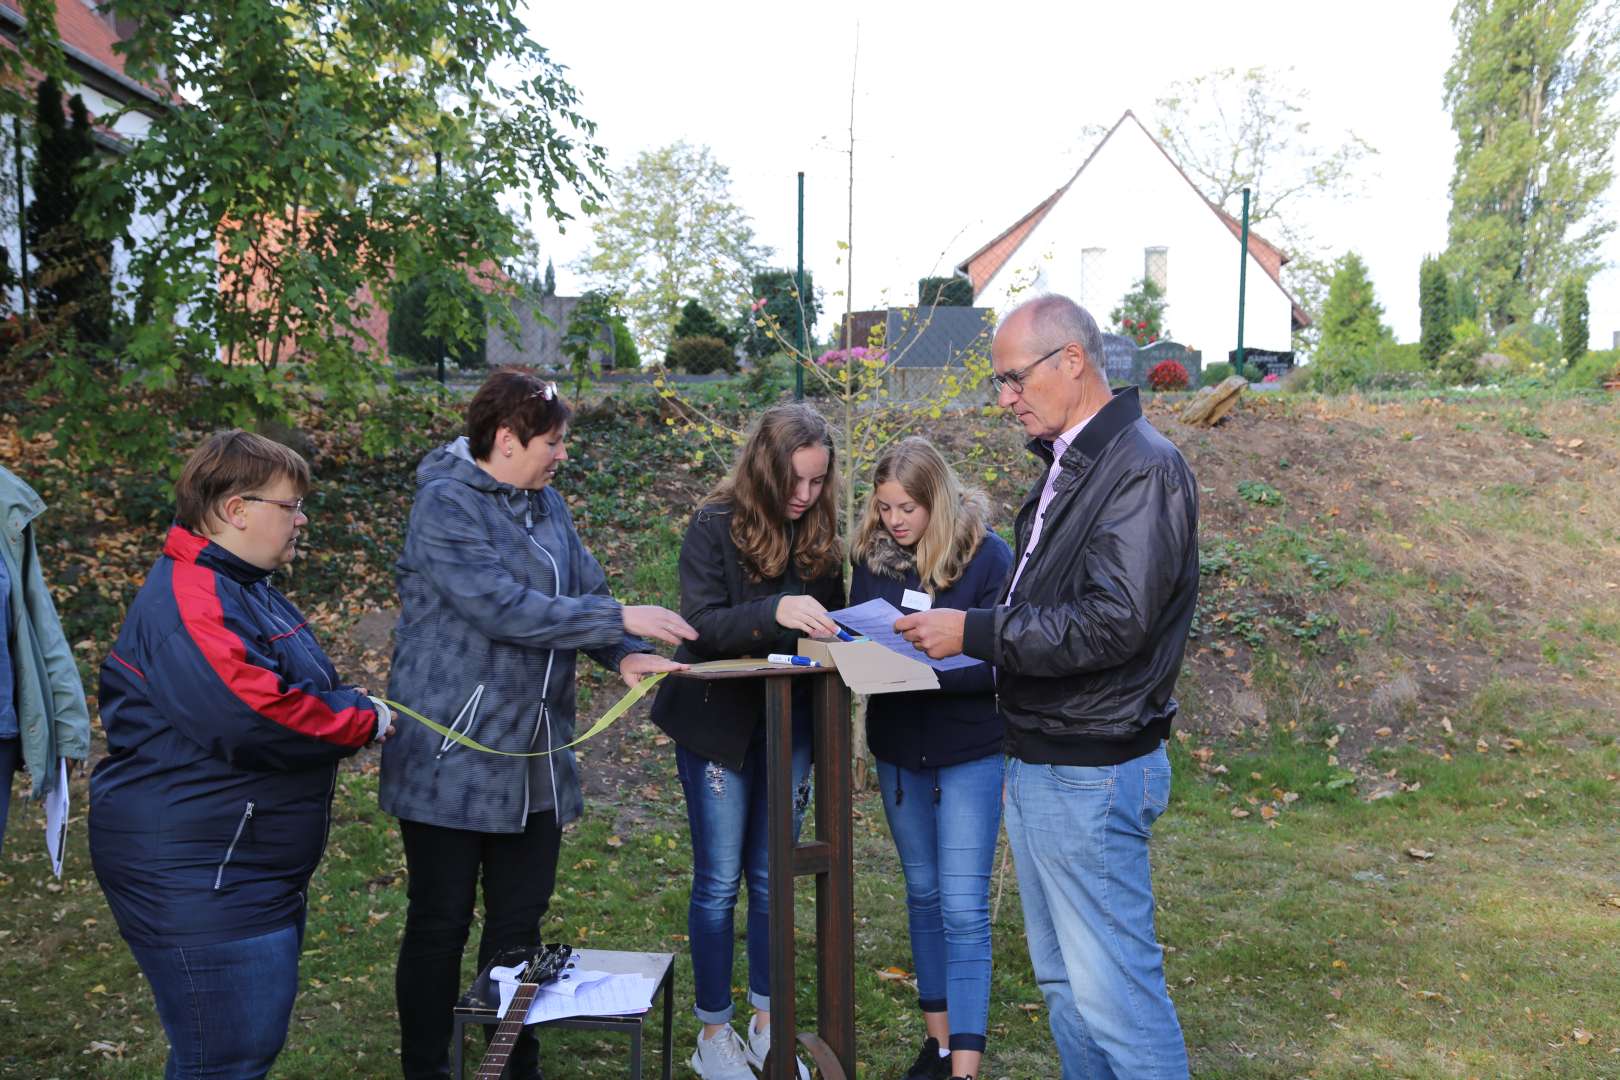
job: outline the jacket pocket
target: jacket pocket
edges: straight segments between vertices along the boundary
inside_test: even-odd
[[[216,871],[216,877],[213,887],[214,891],[218,891],[222,888],[224,875],[233,858],[246,826],[253,816],[255,803],[251,800],[246,803],[242,816],[239,820],[232,838]]]
[[[454,733],[470,738],[477,721],[486,684],[479,683],[463,706],[449,730]],[[462,745],[449,734],[441,738],[441,743],[435,759],[441,759],[452,750]]]

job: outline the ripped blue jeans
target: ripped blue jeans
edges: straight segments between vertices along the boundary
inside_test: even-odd
[[[734,915],[740,885],[746,877],[748,905],[746,920],[749,998],[755,1009],[770,1009],[770,996],[767,799],[765,744],[763,737],[751,745],[740,772],[677,747],[677,769],[685,795],[693,853],[693,879],[687,920],[695,990],[695,1013],[702,1023],[727,1023],[736,1011],[731,992],[734,957]],[[807,717],[795,716],[793,739],[794,834],[797,838],[810,793],[811,727]]]

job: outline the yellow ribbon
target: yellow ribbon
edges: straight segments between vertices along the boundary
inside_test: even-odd
[[[645,677],[633,687],[586,731],[569,743],[555,749],[532,752],[508,752],[488,747],[459,732],[446,727],[402,704],[385,698],[380,699],[392,709],[415,720],[448,739],[476,751],[495,755],[524,758],[543,756],[574,746],[596,736],[613,724],[665,677],[666,672],[658,672]]]

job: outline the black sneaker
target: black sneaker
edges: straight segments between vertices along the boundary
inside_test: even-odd
[[[902,1080],[950,1080],[950,1058],[939,1054],[940,1047],[937,1038],[927,1037],[915,1061]]]

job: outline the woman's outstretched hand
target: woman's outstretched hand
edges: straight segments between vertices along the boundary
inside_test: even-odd
[[[627,686],[633,687],[647,675],[659,672],[680,671],[687,670],[689,665],[676,662],[653,653],[632,653],[626,655],[619,663],[619,673]]]
[[[680,615],[663,607],[652,605],[627,606],[622,607],[624,628],[627,633],[638,637],[651,638],[673,645],[678,645],[683,641],[695,640],[699,634]]]
[[[784,596],[778,603],[775,615],[777,623],[785,628],[802,632],[811,637],[827,637],[836,636],[840,628],[830,619],[824,606],[812,596],[800,594]]]

